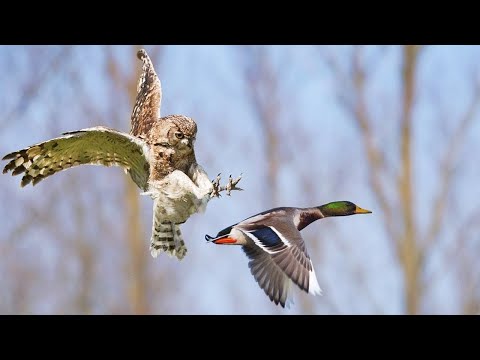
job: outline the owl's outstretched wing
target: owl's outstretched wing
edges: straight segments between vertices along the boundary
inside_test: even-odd
[[[131,117],[131,129],[130,133],[134,136],[143,136],[147,134],[151,128],[154,122],[160,118],[160,113],[162,94],[161,83],[156,73],[153,65],[147,53],[143,48],[137,52],[137,58],[143,61],[142,72],[137,87],[137,95],[136,100]]]
[[[49,140],[6,155],[2,160],[10,160],[3,170],[3,174],[12,171],[12,176],[24,173],[21,183],[22,187],[30,183],[35,185],[44,178],[71,167],[86,164],[91,165],[120,166],[130,173],[133,181],[142,189],[146,190],[149,171],[149,150],[147,144],[140,139],[102,126],[99,126],[65,133],[60,137]]]

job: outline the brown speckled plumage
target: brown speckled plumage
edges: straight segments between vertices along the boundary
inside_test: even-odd
[[[149,133],[150,129],[160,116],[161,103],[162,97],[162,90],[160,81],[156,73],[153,65],[149,57],[144,49],[140,49],[137,54],[137,58],[143,61],[142,72],[138,83],[136,100],[131,117],[131,129],[130,133],[134,136],[139,136],[141,137]]]

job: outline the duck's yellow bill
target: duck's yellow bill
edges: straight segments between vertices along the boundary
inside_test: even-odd
[[[372,213],[372,211],[361,208],[357,206],[356,205],[355,214],[365,214]]]

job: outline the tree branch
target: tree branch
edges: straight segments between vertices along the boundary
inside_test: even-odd
[[[415,74],[417,66],[419,48],[416,46],[403,46],[403,67],[402,71],[403,83],[403,108],[401,121],[400,138],[400,150],[401,170],[397,179],[397,184],[404,224],[404,230],[402,236],[398,237],[397,248],[398,256],[403,268],[406,293],[406,310],[408,314],[414,314],[418,313],[421,296],[421,284],[420,279],[423,260],[423,255],[421,249],[418,244],[415,220],[413,214],[413,209],[414,203],[412,185],[413,178],[412,171],[412,157],[411,153],[412,143],[412,119],[413,105],[415,93]]]
[[[367,76],[361,62],[361,53],[362,49],[356,46],[354,52],[352,59],[352,71],[353,83],[356,95],[356,100],[352,107],[353,118],[356,122],[362,135],[363,144],[370,170],[368,173],[368,179],[374,194],[379,204],[385,219],[385,224],[387,232],[391,239],[394,240],[398,238],[395,229],[395,222],[393,217],[393,213],[384,189],[380,180],[382,174],[385,170],[385,163],[382,154],[376,146],[374,140],[374,135],[368,113],[365,96],[366,91],[365,86]]]
[[[268,60],[266,51],[261,47],[248,47],[243,49],[254,62],[253,66],[247,66],[245,75],[250,85],[251,102],[256,113],[258,122],[264,136],[265,149],[267,164],[267,188],[269,189],[267,193],[267,202],[271,204],[277,203],[278,194],[277,183],[279,168],[279,136],[277,126],[279,114],[278,87],[278,81],[271,64]]]
[[[440,177],[441,184],[433,202],[431,213],[433,214],[423,242],[423,250],[428,252],[438,235],[441,229],[446,211],[447,199],[447,194],[450,188],[452,181],[454,172],[453,170],[464,139],[467,134],[469,129],[472,124],[480,104],[480,87],[477,83],[473,97],[455,132],[446,148],[441,162]]]
[[[4,128],[14,121],[14,119],[18,119],[24,113],[28,110],[29,107],[44,85],[48,83],[47,78],[54,72],[58,75],[62,66],[69,63],[68,58],[71,54],[72,48],[71,46],[62,46],[58,53],[45,68],[42,73],[28,83],[22,94],[22,95],[16,106],[5,116],[0,124]]]

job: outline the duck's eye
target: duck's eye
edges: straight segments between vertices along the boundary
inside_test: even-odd
[[[175,135],[177,139],[183,139],[184,135],[182,132],[175,132]]]

